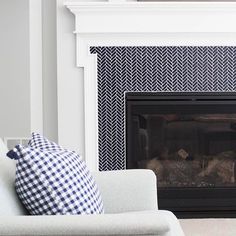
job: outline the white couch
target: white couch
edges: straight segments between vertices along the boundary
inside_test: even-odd
[[[147,235],[170,236],[185,236],[176,217],[169,211],[158,210],[157,202],[156,179],[155,175],[150,170],[130,170],[101,172],[93,173],[102,195],[105,209],[105,214],[101,215],[46,216],[29,216],[17,198],[14,188],[14,161],[7,159],[3,154],[0,158],[0,236],[6,235],[17,236],[46,236],[93,235]]]

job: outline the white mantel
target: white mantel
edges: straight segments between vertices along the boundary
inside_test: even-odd
[[[213,45],[236,45],[236,3],[230,2],[225,3],[221,2],[143,2],[65,2],[64,4],[75,16],[75,29],[77,49],[76,51],[77,67],[84,67],[84,93],[85,135],[85,159],[91,170],[98,170],[98,151],[97,98],[97,69],[96,56],[89,53],[90,46],[156,46],[163,45],[167,46],[192,45],[202,45],[206,46]],[[58,93],[59,101],[63,101],[63,97],[66,96],[63,92],[63,84],[61,83]],[[65,115],[59,102],[59,117]]]
[[[226,3],[220,2],[157,2],[95,2],[97,3],[89,2],[72,2],[74,3],[67,2],[66,5],[76,17],[76,22],[75,33],[145,33],[168,32],[236,32],[236,29],[233,22],[236,20],[236,3],[230,2]]]

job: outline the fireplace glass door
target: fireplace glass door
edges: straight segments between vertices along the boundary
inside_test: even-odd
[[[132,168],[151,169],[155,174],[157,179],[160,201],[163,206],[184,216],[193,211],[198,213],[199,215],[210,214],[210,216],[218,216],[214,212],[218,212],[222,217],[222,212],[228,212],[233,213],[236,205],[236,197],[233,201],[236,191],[236,118],[236,95],[224,93],[219,94],[215,93],[158,93],[126,93],[126,128],[127,168]],[[206,202],[202,204],[198,201],[205,198]]]

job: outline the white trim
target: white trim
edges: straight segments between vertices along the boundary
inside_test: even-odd
[[[127,11],[136,13],[137,11],[142,12],[161,12],[166,11],[164,12],[170,11],[174,12],[187,11],[187,12],[192,11],[203,11],[212,12],[217,11],[221,12],[226,10],[227,11],[235,11],[236,6],[236,2],[201,2],[197,1],[189,2],[176,2],[172,1],[164,2],[130,2],[126,1],[126,2],[122,1],[100,2],[94,2],[86,1],[88,2],[74,1],[68,1],[63,4],[68,7],[75,15],[80,12],[84,12],[88,13],[95,12],[102,14],[105,12],[122,12]]]
[[[42,79],[42,11],[41,0],[36,1],[34,0],[29,0],[29,34],[30,40],[29,38],[30,44],[30,95],[31,123],[30,127],[31,131],[43,133],[43,112]]]
[[[88,52],[91,46],[211,46],[236,45],[236,29],[235,25],[236,19],[236,3],[220,3],[213,2],[209,3],[189,2],[165,2],[148,3],[134,2],[67,2],[65,4],[75,16],[76,52],[77,67],[84,68],[84,112],[85,118],[84,122],[85,132],[85,159],[90,170],[98,170],[98,118],[97,95],[97,78],[96,55],[92,55]],[[65,79],[60,81],[60,86],[61,90],[58,90],[59,101],[58,106],[59,111],[64,109],[64,102],[70,94],[65,94],[66,86],[76,84],[71,80]],[[63,119],[69,121],[70,119],[64,117],[65,113],[60,112],[59,115],[59,120]],[[59,132],[59,138],[70,139],[70,137],[65,137],[65,133]],[[77,125],[67,122],[71,129]],[[73,106],[77,107],[76,101],[72,100]]]
[[[76,17],[76,24],[75,33],[127,33],[150,32],[236,32],[236,27],[231,23],[236,21],[236,2],[230,2],[225,3],[221,2],[140,2],[66,2],[65,4]]]
[[[87,164],[91,170],[98,170],[98,135],[94,133],[98,130],[98,120],[97,93],[98,95],[97,88],[97,59],[96,55],[89,55],[87,65],[84,69],[84,78],[86,78],[84,81],[84,113],[85,121],[84,119],[85,133],[85,160]]]

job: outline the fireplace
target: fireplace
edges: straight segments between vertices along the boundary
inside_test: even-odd
[[[140,150],[147,156],[133,161],[133,167],[129,157],[130,149],[126,150],[125,113],[125,101],[124,94],[142,92],[158,92],[161,96],[173,91],[177,93],[175,97],[192,92],[200,94],[204,92],[215,95],[236,91],[236,52],[235,3],[216,3],[184,2],[180,3],[162,2],[149,3],[137,2],[87,2],[75,1],[63,3],[75,16],[75,30],[76,40],[67,32],[72,32],[71,25],[66,27],[67,23],[64,19],[66,12],[58,10],[59,18],[63,20],[58,29],[58,99],[58,134],[60,144],[81,153],[90,169],[94,171],[99,170],[103,171],[130,168],[144,168],[146,159],[155,159],[144,147]],[[189,184],[178,180],[180,186],[172,186],[162,181],[163,186],[160,186],[158,192],[160,207],[173,210],[184,217],[192,211],[192,217],[203,216],[233,215],[236,196],[232,183],[221,185],[217,181],[217,186],[198,186],[196,182]],[[162,152],[162,159],[168,153],[176,154],[188,163],[192,163],[195,157],[192,153],[201,153],[206,150],[205,156],[216,155],[225,151],[220,148],[233,145],[234,136],[226,130],[220,136],[210,132],[205,136],[202,132],[202,139],[193,141],[192,147],[186,140],[177,151],[168,150],[164,145],[156,150],[152,149],[153,154]],[[233,119],[228,112],[222,113],[215,112],[209,113],[200,111],[196,114],[201,119],[212,119],[212,114],[227,118]],[[145,137],[145,117],[140,116],[133,125],[140,123],[144,146],[148,143]],[[154,117],[150,115],[148,120],[163,119],[163,114],[158,114]],[[173,116],[170,112],[168,122],[174,125]],[[203,171],[207,163],[199,160],[200,166]],[[192,117],[185,116],[179,123],[185,122]],[[194,134],[194,128],[189,123],[189,132]],[[232,102],[227,95],[224,104]],[[206,122],[201,121],[201,130]],[[79,74],[76,66],[82,69]],[[130,132],[137,132],[136,128]],[[217,142],[217,149],[213,148]],[[210,179],[207,184],[212,185]],[[224,136],[227,142],[222,141]],[[195,103],[191,98],[189,102]],[[229,136],[232,143],[228,142]]]
[[[236,98],[235,93],[180,93],[130,92],[125,93],[126,107],[126,164],[127,168],[145,168],[153,170],[157,177],[158,187],[159,207],[163,209],[168,209],[174,212],[180,217],[212,217],[233,216],[236,212],[236,167],[235,163],[236,159]]]

